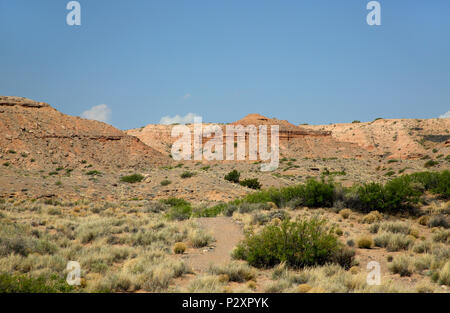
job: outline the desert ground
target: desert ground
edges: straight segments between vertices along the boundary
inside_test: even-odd
[[[370,122],[322,125],[297,125],[252,113],[231,124],[239,125],[280,125],[280,166],[274,171],[261,173],[259,161],[176,161],[171,158],[171,147],[175,139],[170,136],[173,125],[154,125],[123,131],[106,124],[63,114],[47,104],[24,98],[0,96],[0,292],[315,292],[450,292],[450,119],[376,119]],[[69,286],[66,282],[68,261],[77,261],[81,268],[81,285]],[[368,263],[378,261],[381,276],[379,284],[368,284]]]

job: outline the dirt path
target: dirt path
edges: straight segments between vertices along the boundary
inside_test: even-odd
[[[195,221],[215,238],[215,242],[209,247],[194,250],[185,256],[185,260],[195,272],[203,272],[207,271],[211,263],[214,264],[222,264],[230,261],[231,257],[230,255],[233,249],[244,236],[243,235],[242,227],[238,224],[228,217],[215,217],[211,218],[200,218]]]

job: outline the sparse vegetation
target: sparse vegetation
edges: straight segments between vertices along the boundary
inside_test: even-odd
[[[133,175],[123,176],[119,179],[123,182],[130,183],[136,183],[141,182],[144,178],[145,177],[139,174],[131,174]]]
[[[184,172],[179,176],[184,179],[193,177],[195,174],[195,173],[187,171]]]
[[[240,173],[236,170],[234,170],[225,175],[224,179],[231,182],[235,183],[239,183],[240,175]]]
[[[252,179],[246,179],[239,182],[240,184],[241,185],[247,187],[251,189],[261,189],[261,185],[258,180],[259,179],[254,178]]]

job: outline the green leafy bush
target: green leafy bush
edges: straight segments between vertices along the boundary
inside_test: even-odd
[[[318,181],[313,179],[309,179],[306,184],[281,188],[279,189],[272,188],[251,194],[244,197],[243,201],[251,203],[271,202],[275,203],[278,207],[283,207],[289,204],[295,207],[301,205],[312,207],[330,207],[333,205],[334,193],[334,184],[330,182]]]
[[[238,245],[233,254],[235,258],[246,260],[251,265],[259,268],[272,267],[285,261],[288,266],[299,268],[307,266],[322,265],[333,260],[334,253],[339,249],[337,240],[333,233],[333,230],[326,227],[326,221],[314,217],[308,220],[292,221],[286,220],[278,224],[271,224],[263,228],[259,233],[255,234],[247,233],[245,239]]]
[[[132,183],[142,182],[141,181],[145,178],[142,175],[138,174],[132,174],[134,175],[124,176],[119,179],[123,182]]]
[[[437,161],[431,160],[427,160],[429,161],[425,162],[424,167],[427,168],[433,167],[438,164],[440,163]]]
[[[258,180],[259,179],[253,178],[255,179],[246,179],[242,181],[240,181],[240,185],[247,187],[251,189],[261,189],[261,185]]]
[[[236,170],[234,170],[225,175],[224,179],[231,182],[235,183],[239,183],[240,175],[240,173]]]
[[[170,198],[165,200],[161,200],[162,203],[171,206],[166,214],[166,217],[171,220],[185,220],[190,218],[192,214],[192,209],[191,204],[187,201],[183,199],[174,198]]]

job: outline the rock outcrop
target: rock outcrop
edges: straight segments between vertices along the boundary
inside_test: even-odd
[[[122,131],[104,123],[63,114],[45,103],[31,100],[26,98],[0,96],[0,156],[5,166],[10,165],[27,168],[54,168],[56,163],[62,167],[76,167],[82,164],[91,164],[96,167],[107,168],[145,167],[169,162],[169,158],[143,143],[137,138],[126,134]]]
[[[372,122],[337,124],[325,125],[303,126],[308,129],[331,132],[331,136],[339,142],[344,142],[353,143],[378,156],[383,156],[394,159],[414,159],[421,158],[427,155],[431,155],[433,149],[438,149],[440,154],[447,155],[450,151],[447,143],[450,139],[450,119],[446,118],[440,119],[378,119]]]

